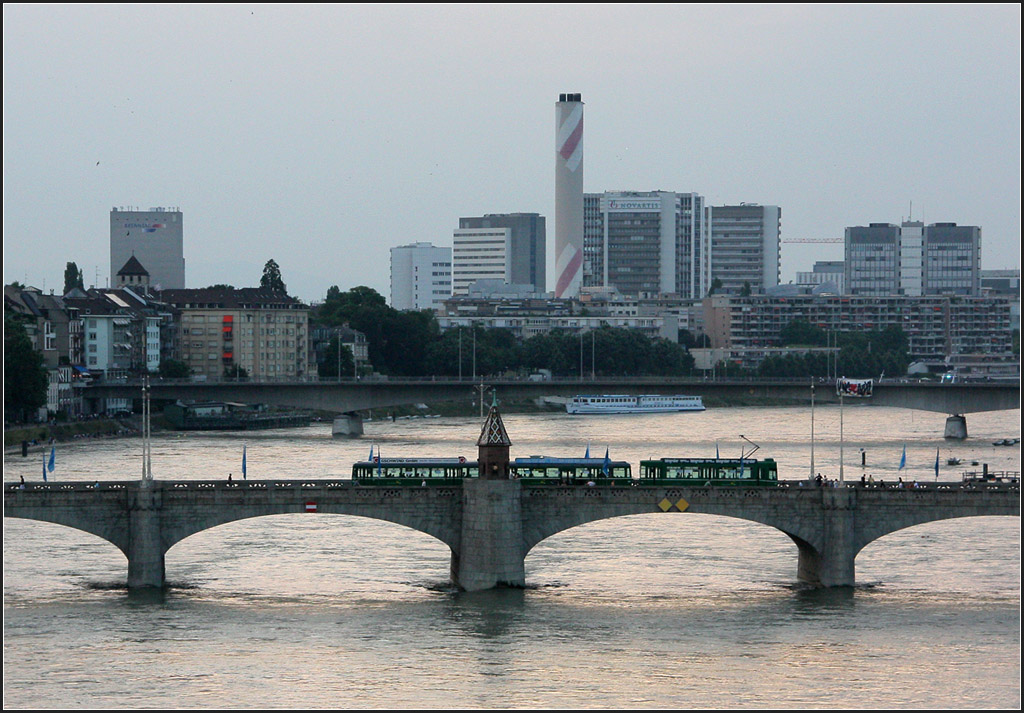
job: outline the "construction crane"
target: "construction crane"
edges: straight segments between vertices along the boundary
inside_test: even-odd
[[[845,242],[845,238],[794,238],[790,239],[783,239],[782,243],[806,243],[829,244],[842,244]]]

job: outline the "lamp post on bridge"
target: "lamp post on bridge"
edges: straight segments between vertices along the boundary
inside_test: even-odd
[[[814,377],[811,375],[810,392],[811,416],[810,431],[810,443],[811,447],[810,452],[810,477],[812,480],[815,476],[815,470],[814,447],[815,443],[814,420],[814,398],[815,394]]]
[[[143,429],[143,450],[142,479],[144,483],[152,482],[151,457],[151,443],[150,390],[149,377],[147,374],[143,379],[142,393]]]

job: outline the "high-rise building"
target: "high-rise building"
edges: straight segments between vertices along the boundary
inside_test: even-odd
[[[853,295],[898,295],[901,278],[900,267],[900,227],[887,223],[872,223],[867,226],[848,227],[845,231],[845,253],[844,268],[847,293]]]
[[[583,281],[584,216],[583,173],[583,105],[580,94],[560,94],[556,107],[555,227],[555,298],[578,297]]]
[[[426,242],[417,243],[391,248],[391,307],[400,310],[434,310],[441,309],[445,300],[451,296],[452,288],[452,247],[438,247]]]
[[[949,294],[971,296],[980,295],[980,280],[981,228],[976,226],[959,226],[955,223],[934,223],[924,229],[922,262],[923,266],[923,295]]]
[[[183,238],[182,215],[180,209],[159,207],[144,211],[114,207],[110,214],[110,275],[112,284],[118,273],[133,256],[145,267],[149,274],[150,285],[156,289],[181,289],[185,287],[185,263],[183,255]]]
[[[959,226],[954,223],[937,223],[926,226],[922,222],[908,221],[901,224],[873,223],[866,227],[848,227],[845,232],[845,277],[848,294],[857,295],[903,295],[912,296],[949,294],[954,295],[975,296],[980,294],[980,228],[975,226]]]
[[[459,228],[455,230],[452,253],[452,294],[465,295],[473,282],[480,279],[497,279],[509,283],[533,285],[534,292],[545,292],[546,238],[545,218],[535,213],[514,213],[510,214],[490,214],[478,217],[462,217],[459,221]]]
[[[703,264],[704,205],[702,197],[694,193],[677,193],[662,191],[636,192],[619,191],[584,195],[584,287],[615,287],[622,295],[657,294],[676,294],[689,298],[699,298],[707,292],[706,276]]]
[[[736,294],[746,292],[761,293],[780,284],[781,209],[777,206],[765,206],[748,203],[732,206],[709,206],[706,210],[705,226],[708,236],[706,253],[711,283],[720,286],[720,291]]]

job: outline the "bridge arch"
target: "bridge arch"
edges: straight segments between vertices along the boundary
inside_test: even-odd
[[[748,517],[731,513],[705,512],[683,513],[662,513],[652,512],[649,507],[638,507],[635,512],[589,513],[578,511],[567,517],[558,519],[550,519],[541,526],[529,528],[529,535],[524,531],[524,555],[528,555],[537,545],[554,536],[585,525],[623,517],[635,518],[644,515],[650,516],[652,522],[656,519],[672,523],[670,527],[677,527],[694,515],[707,515],[725,519],[767,526],[793,538],[797,536],[779,523],[768,518]]]
[[[344,564],[372,552],[380,573],[352,570],[354,580],[368,578],[393,582],[394,573],[422,570],[426,561],[426,569],[441,579],[448,571],[443,565],[450,557],[450,548],[436,537],[418,530],[414,532],[406,525],[376,518],[340,513],[280,513],[233,520],[194,533],[174,544],[166,555],[166,574],[168,581],[180,580],[183,573],[201,571],[218,580],[239,581],[238,586],[248,586],[237,578],[266,570],[268,577],[297,577],[326,582],[349,570]]]
[[[104,497],[89,503],[82,503],[80,507],[42,508],[36,509],[29,513],[14,512],[10,513],[5,512],[5,516],[11,516],[24,520],[31,520],[54,524],[87,533],[112,544],[122,552],[125,556],[129,556],[128,515],[121,498]]]
[[[68,574],[67,557],[71,555],[79,568],[75,573],[80,581],[101,582],[104,587],[119,580],[123,587],[127,558],[126,553],[110,540],[94,532],[51,520],[30,518],[17,518],[12,522],[4,522],[4,574],[23,572],[28,579],[49,578],[64,580]]]
[[[324,506],[318,504],[316,513],[301,513],[292,508],[269,507],[257,505],[245,510],[235,509],[208,516],[201,520],[179,520],[171,525],[163,525],[165,553],[179,543],[199,533],[233,523],[282,515],[292,515],[304,517],[319,517],[325,515],[345,516],[388,523],[411,529],[431,537],[453,549],[459,545],[460,532],[453,526],[403,510],[387,512],[363,512],[364,508],[334,505]]]
[[[1000,517],[1002,516],[979,512],[943,511],[933,508],[922,507],[912,510],[908,509],[893,513],[888,518],[868,520],[859,529],[858,538],[855,544],[857,554],[870,544],[891,534],[922,525],[938,522],[978,517]]]
[[[872,541],[861,550],[857,573],[866,581],[889,581],[896,579],[921,587],[930,587],[937,576],[945,581],[961,583],[964,588],[974,588],[986,580],[999,578],[1016,569],[1019,591],[1020,549],[1020,524],[1000,515],[980,515],[936,520],[893,531]],[[938,557],[943,557],[941,568],[937,568]]]

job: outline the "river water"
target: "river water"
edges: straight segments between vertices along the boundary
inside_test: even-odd
[[[169,589],[161,595],[129,594],[125,588],[127,561],[113,546],[85,533],[41,522],[4,520],[4,708],[345,708],[1020,708],[1020,518],[973,518],[932,523],[892,534],[864,548],[857,560],[857,587],[815,591],[796,582],[797,550],[787,536],[767,526],[714,516],[679,513],[618,518],[571,529],[542,542],[526,558],[527,588],[461,594],[448,584],[449,550],[430,537],[393,524],[346,516],[284,515],[233,523],[197,534],[170,549],[165,562]],[[810,475],[810,413],[801,408],[730,408],[695,414],[581,417],[553,414],[503,416],[515,456],[604,454],[633,463],[650,456],[739,456],[745,437],[761,446],[757,456],[776,458],[782,479]],[[248,478],[343,477],[376,446],[385,457],[474,455],[481,422],[473,417],[368,422],[362,439],[332,440],[329,424],[259,433],[158,434],[152,448],[154,478],[165,479],[239,478],[244,446]],[[841,450],[839,407],[816,408],[814,469],[836,478],[842,449],[844,477],[933,481],[937,450],[941,480],[958,480],[964,468],[945,465],[951,455],[988,464],[991,470],[1020,470],[1020,447],[992,446],[993,440],[1020,436],[1020,411],[968,415],[969,439],[950,443],[942,438],[945,416],[894,408],[846,405]],[[53,480],[132,479],[141,473],[141,440],[121,439],[58,445]],[[40,479],[43,455],[5,456],[4,481]]]

